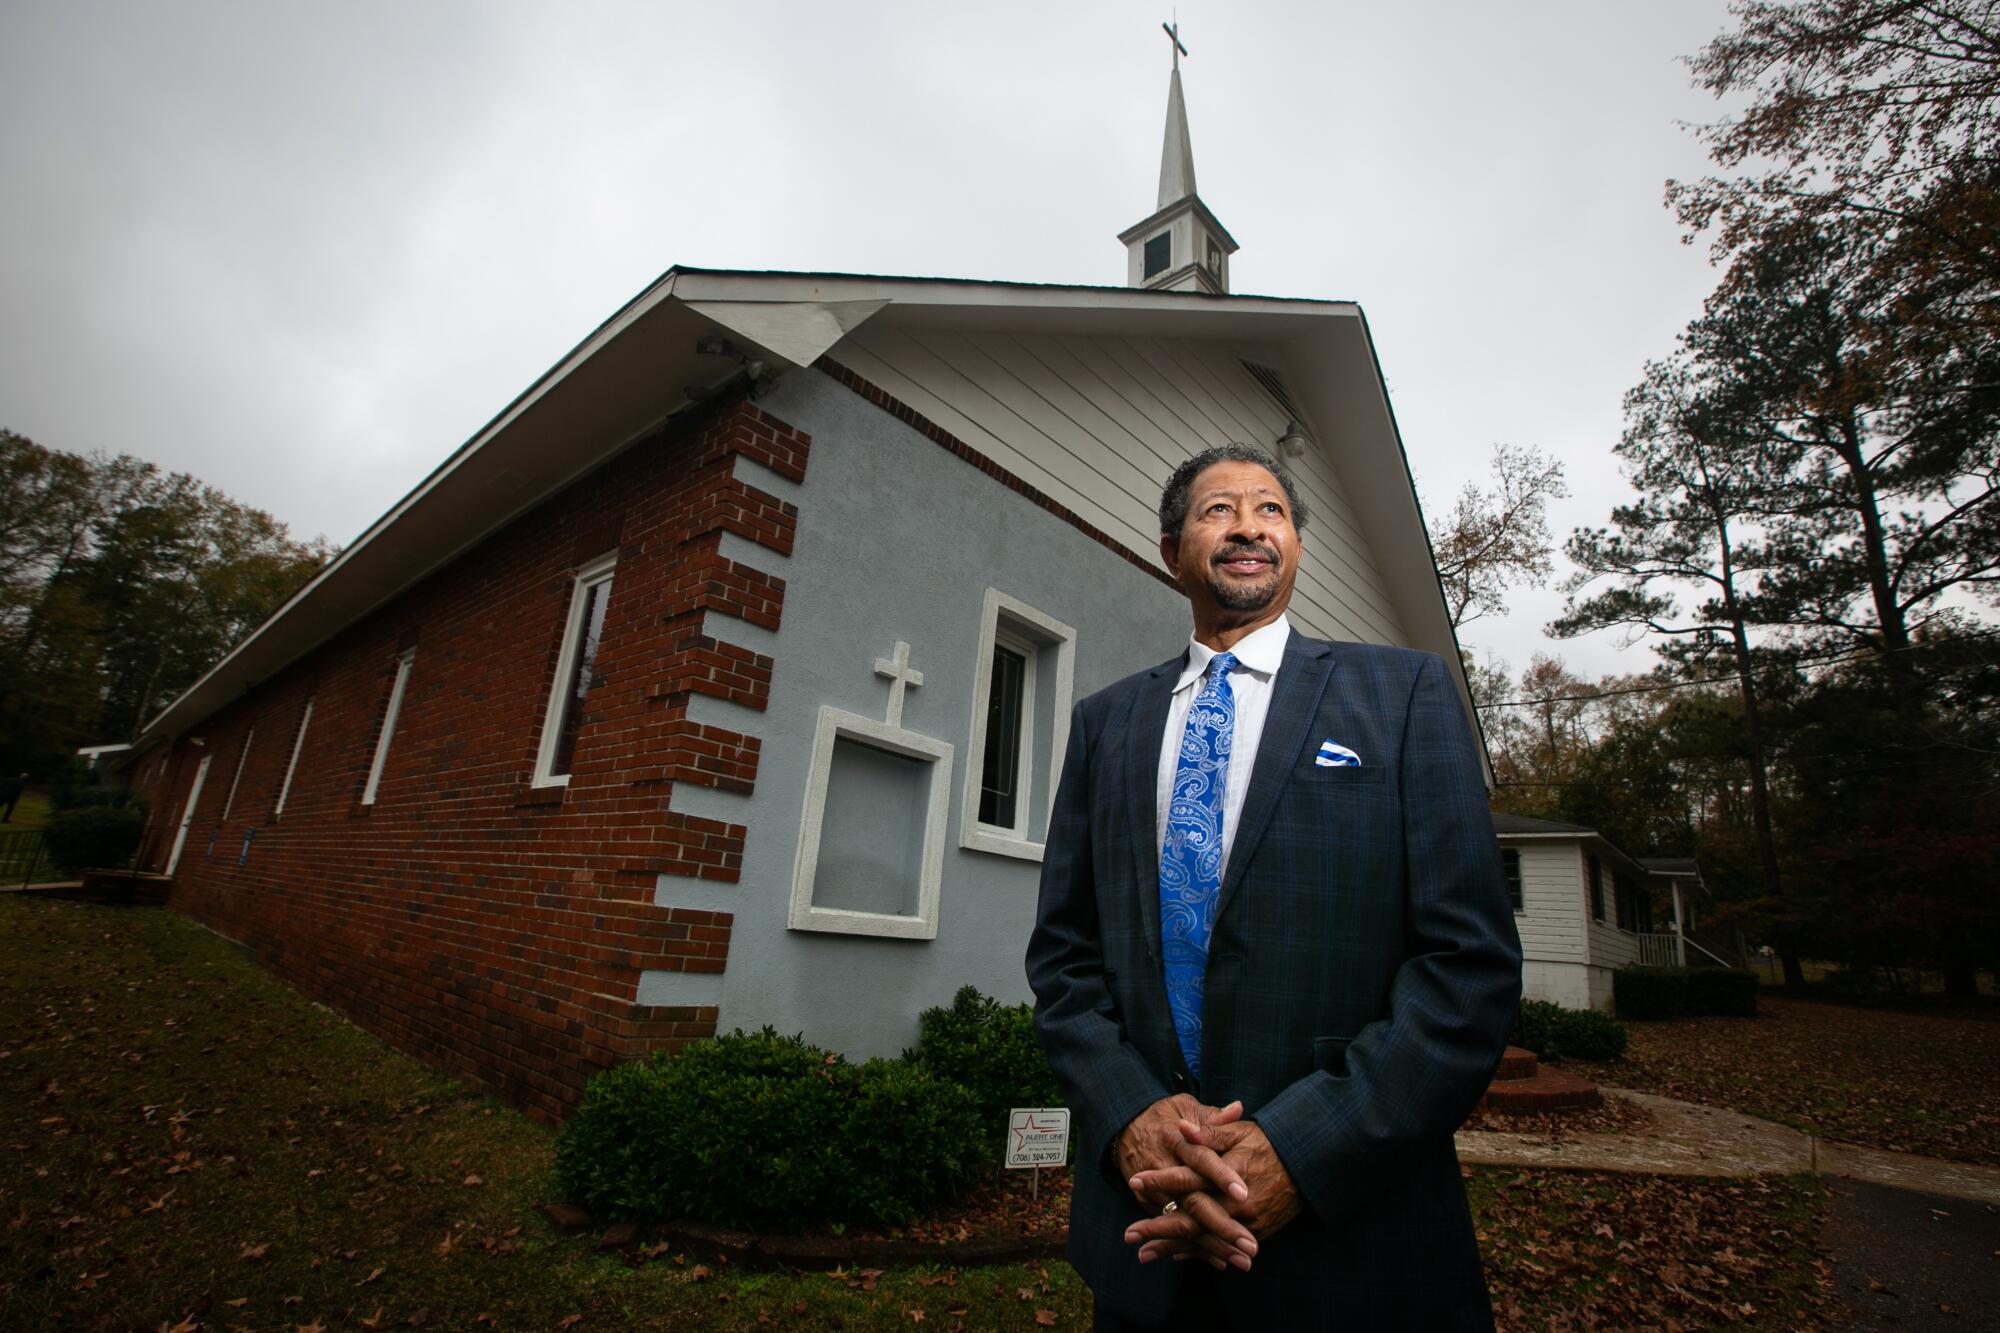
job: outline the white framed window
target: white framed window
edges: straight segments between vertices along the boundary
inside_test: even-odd
[[[307,733],[315,701],[309,697],[303,707],[294,744],[281,785],[273,814],[274,818],[282,815]]]
[[[1047,821],[1066,745],[1073,688],[1075,629],[1009,595],[988,587],[983,603],[959,844],[968,849],[1037,860],[1042,858]]]
[[[585,565],[576,573],[563,640],[545,713],[533,782],[535,786],[567,786],[587,697],[596,684],[596,661],[617,558],[615,551]]]
[[[225,802],[222,819],[227,821],[232,810],[250,748],[254,742],[255,730],[253,726],[248,732],[240,752]]]
[[[953,746],[890,723],[822,706],[819,713],[787,922],[791,929],[911,939],[933,939],[937,937]]]
[[[374,803],[399,716],[407,682],[413,663],[416,650],[412,648],[398,655],[394,679],[361,798],[361,804],[370,806]]]

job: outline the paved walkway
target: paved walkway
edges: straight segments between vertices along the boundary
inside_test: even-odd
[[[1728,1110],[1606,1087],[1604,1093],[1624,1097],[1650,1111],[1655,1123],[1642,1134],[1579,1134],[1554,1140],[1542,1135],[1469,1130],[1456,1135],[1460,1159],[1468,1164],[1534,1167],[1712,1177],[1813,1172],[1937,1196],[2000,1206],[2000,1167],[1961,1163],[1820,1140],[1803,1132]]]
[[[1830,1187],[1831,1205],[1820,1241],[1832,1263],[1836,1290],[1846,1309],[1845,1329],[1956,1332],[2000,1329],[1994,1256],[2000,1255],[2000,1208],[1856,1180],[1843,1180]]]

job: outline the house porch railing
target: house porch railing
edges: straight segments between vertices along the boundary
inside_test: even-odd
[[[1728,968],[1742,968],[1745,964],[1739,937],[1733,949],[1727,941],[1716,940],[1714,949],[1693,935],[1685,937],[1685,965],[1692,967],[1718,966]],[[1637,935],[1639,950],[1637,965],[1648,967],[1674,967],[1683,965],[1677,947],[1682,937],[1673,930],[1661,932],[1643,932]],[[1733,959],[1727,955],[1732,952],[1738,955]]]
[[[1674,967],[1682,965],[1678,948],[1680,936],[1675,932],[1642,932],[1637,935],[1639,950],[1638,965],[1648,967]]]

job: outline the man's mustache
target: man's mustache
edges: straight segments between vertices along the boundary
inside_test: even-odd
[[[1232,541],[1216,553],[1211,560],[1211,564],[1220,564],[1252,554],[1260,555],[1275,567],[1278,563],[1277,552],[1256,542]]]

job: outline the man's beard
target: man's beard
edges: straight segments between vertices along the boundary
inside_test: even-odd
[[[1270,561],[1267,575],[1250,583],[1229,579],[1218,572],[1212,573],[1208,587],[1222,609],[1234,612],[1253,612],[1263,610],[1276,596],[1280,583],[1276,553],[1253,543],[1236,543],[1219,552],[1212,563],[1218,565],[1235,555],[1254,553],[1264,556]]]

